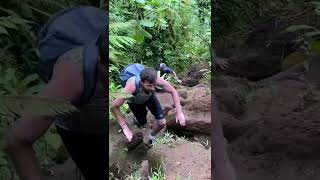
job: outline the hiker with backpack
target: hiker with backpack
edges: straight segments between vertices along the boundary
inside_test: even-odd
[[[168,74],[172,74],[178,83],[181,84],[182,82],[178,77],[174,70],[166,65],[165,63],[160,63],[160,64],[156,69],[158,72],[157,71],[158,75],[158,76],[162,77],[165,73]]]
[[[139,127],[143,127],[147,122],[147,107],[151,112],[156,120],[156,122],[152,129],[152,131],[148,138],[148,144],[152,145],[158,132],[162,130],[165,127],[166,123],[162,107],[154,92],[155,90],[155,86],[161,86],[164,90],[172,95],[173,100],[176,112],[176,123],[178,123],[182,126],[185,126],[185,119],[180,102],[179,96],[177,92],[172,85],[161,77],[157,76],[157,71],[152,68],[147,68],[141,64],[136,63],[126,66],[121,72],[121,84],[123,88],[122,91],[133,96],[126,99],[127,98],[120,97],[113,100],[112,105],[112,111],[117,121],[121,127],[125,136],[130,143],[132,141],[133,135],[120,111],[120,107],[127,101],[129,107],[137,120],[136,125]]]
[[[103,180],[107,179],[107,170],[108,166],[107,157],[107,150],[108,127],[106,118],[107,110],[106,106],[107,98],[106,94],[107,88],[107,79],[106,75],[107,71],[108,17],[106,11],[98,8],[87,6],[79,6],[60,11],[52,16],[41,30],[38,36],[38,43],[40,55],[40,70],[39,74],[47,83],[37,96],[50,99],[62,99],[71,102],[79,111],[53,118],[49,117],[30,115],[24,115],[14,123],[7,135],[7,148],[8,154],[14,165],[17,173],[22,180],[45,180],[44,176],[41,171],[40,164],[37,160],[35,153],[33,149],[33,144],[44,135],[53,122],[68,152],[86,180]]]

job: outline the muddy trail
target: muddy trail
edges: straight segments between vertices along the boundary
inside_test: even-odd
[[[294,52],[301,51],[293,42],[298,38],[298,34],[288,33],[281,33],[285,28],[302,22],[319,26],[319,18],[315,19],[312,15],[300,14],[288,20],[280,19],[274,19],[256,24],[253,31],[248,35],[246,40],[241,45],[232,42],[228,44],[219,44],[220,54],[229,59],[230,67],[225,71],[217,71],[212,85],[214,94],[220,104],[219,110],[222,115],[222,123],[229,155],[239,180],[282,180],[286,179],[295,180],[313,180],[320,179],[320,158],[319,154],[320,146],[320,90],[314,86],[313,80],[320,78],[318,73],[316,77],[301,61],[297,61],[293,58],[294,63],[284,65],[284,59]],[[312,68],[319,70],[319,64],[314,63]],[[319,62],[320,58],[316,57],[312,62]]]
[[[211,125],[211,90],[207,85],[202,84],[194,87],[181,86],[177,88],[179,94],[181,99],[181,103],[186,120],[186,126],[183,128],[175,122],[175,111],[173,107],[173,101],[170,93],[158,92],[156,94],[166,115],[165,116],[167,123],[166,128],[156,136],[157,139],[155,145],[149,149],[143,144],[147,142],[147,137],[150,133],[150,128],[139,129],[133,125],[133,121],[134,117],[131,113],[126,116],[126,120],[130,128],[136,132],[142,132],[144,136],[144,143],[139,144],[136,148],[130,151],[126,149],[127,145],[126,140],[117,123],[113,121],[109,123],[109,140],[110,144],[109,149],[109,178],[114,179],[123,179],[139,171],[141,179],[147,179],[153,175],[152,172],[160,167],[162,172],[168,180],[174,180],[178,178],[185,179],[211,179],[211,143],[210,139]],[[152,114],[149,111],[147,116],[148,124],[152,124],[155,120]]]
[[[175,112],[171,95],[160,91],[155,93],[157,96],[165,113],[167,124],[166,128],[156,136],[156,144],[150,149],[145,146],[147,142],[147,138],[151,131],[149,126],[141,130],[134,125],[134,117],[132,113],[125,115],[126,122],[131,130],[135,133],[143,132],[144,142],[140,144],[132,150],[128,151],[128,143],[118,123],[114,120],[109,120],[109,179],[117,179],[121,180],[128,179],[134,179],[149,180],[148,176],[153,176],[152,172],[156,171],[160,167],[159,173],[165,174],[165,178],[159,178],[168,180],[183,179],[200,179],[207,180],[211,179],[211,142],[210,138],[211,128],[211,95],[210,84],[198,83],[205,77],[203,69],[211,69],[208,64],[194,67],[182,77],[183,83],[176,88],[179,94],[181,103],[186,120],[186,126],[183,128],[175,122]],[[66,151],[63,151],[61,162],[47,169],[47,176],[48,180],[77,180],[84,179],[81,175],[81,173]],[[152,124],[155,120],[152,114],[148,112],[147,117],[148,121],[148,125]],[[135,176],[136,172],[140,175]]]

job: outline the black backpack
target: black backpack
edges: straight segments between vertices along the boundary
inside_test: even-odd
[[[84,62],[84,77],[85,81],[84,87],[85,87],[81,102],[82,105],[87,102],[94,92],[96,83],[96,65],[98,62],[99,50],[97,41],[101,33],[106,30],[108,23],[108,18],[107,11],[95,7],[87,6],[79,6],[63,10],[56,13],[51,17],[38,34],[38,47],[40,55],[39,75],[45,82],[49,81],[52,75],[53,67],[59,56],[72,49],[83,46],[84,48],[83,52]]]

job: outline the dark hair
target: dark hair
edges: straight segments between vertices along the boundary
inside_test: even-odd
[[[107,46],[108,42],[108,38],[107,27],[105,29],[100,35],[98,39],[97,44],[98,46],[101,59],[102,60],[106,63],[107,61],[108,50]]]
[[[147,68],[143,69],[140,75],[141,80],[142,82],[147,81],[150,83],[154,83],[156,82],[157,74],[156,70],[152,68]]]

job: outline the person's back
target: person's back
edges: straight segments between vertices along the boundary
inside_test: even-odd
[[[108,34],[106,26],[107,22],[107,16],[106,12],[97,8],[80,6],[80,8],[72,8],[59,13],[62,17],[70,12],[77,14],[77,11],[83,15],[78,17],[77,21],[85,23],[89,19],[91,19],[91,25],[80,28],[79,26],[66,28],[77,30],[79,35],[86,29],[91,29],[91,38],[85,39],[79,46],[67,45],[71,43],[64,38],[61,33],[57,37],[55,31],[64,32],[63,28],[54,29],[47,26],[42,31],[45,38],[40,41],[41,46],[40,50],[42,59],[40,75],[47,79],[47,83],[37,96],[53,99],[63,99],[69,101],[80,110],[70,115],[64,115],[53,119],[49,117],[41,117],[24,115],[21,119],[17,120],[13,127],[9,131],[7,141],[7,148],[10,156],[15,166],[17,172],[22,180],[42,180],[42,173],[32,148],[32,144],[45,133],[52,123],[55,123],[58,131],[71,157],[87,180],[94,179],[99,179],[103,180],[107,178],[106,167],[107,169],[107,116],[106,118],[107,111],[105,107],[106,99],[107,81],[106,76]],[[51,48],[50,47],[55,44],[50,42],[60,42],[61,48],[58,46]],[[98,18],[94,15],[95,13],[100,15],[100,22],[95,22]],[[78,36],[73,36],[74,41],[77,41]],[[64,33],[69,35],[73,35],[69,31]],[[51,30],[46,35],[46,30]],[[69,26],[75,26],[71,22]],[[55,15],[53,19],[58,18]],[[52,23],[52,20],[47,25]]]
[[[165,74],[172,74],[173,76],[180,85],[182,81],[179,79],[176,73],[173,69],[169,67],[164,63],[160,63],[160,65],[155,69],[159,72],[157,72],[159,77],[161,77]]]

